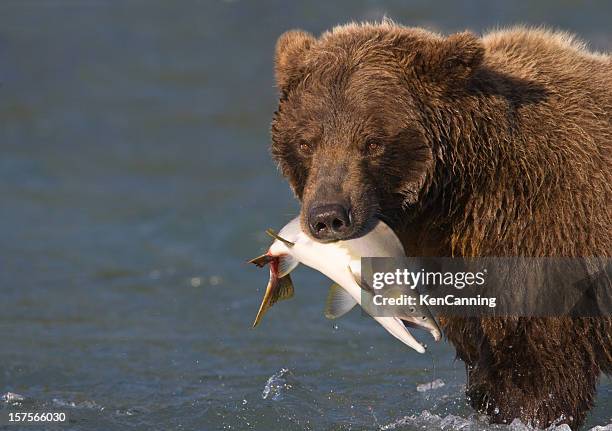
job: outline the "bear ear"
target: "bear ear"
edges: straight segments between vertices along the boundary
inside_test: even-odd
[[[450,85],[463,82],[470,78],[474,72],[482,63],[484,56],[484,45],[478,37],[468,31],[451,35],[446,38],[429,42],[426,46],[416,52],[413,62],[417,75],[422,78],[438,82],[444,82]]]
[[[277,85],[282,93],[286,93],[301,77],[301,65],[305,54],[315,40],[314,36],[309,33],[298,30],[291,30],[282,34],[277,41],[275,51],[275,73]]]

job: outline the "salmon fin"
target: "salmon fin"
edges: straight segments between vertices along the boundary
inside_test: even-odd
[[[357,284],[361,287],[362,283],[361,279],[362,267],[362,259],[358,258],[360,259],[352,259],[348,266],[348,271],[352,274],[354,279]]]
[[[289,254],[283,254],[278,257],[279,261],[278,266],[278,275],[281,279],[286,276],[298,266],[299,262],[296,258]]]
[[[275,258],[267,254],[262,255],[248,261],[248,263],[252,263],[261,268],[270,263],[270,262]]]
[[[291,277],[287,274],[279,279],[279,285],[278,290],[277,288],[278,293],[271,303],[271,305],[281,300],[289,299],[294,296],[294,288]]]
[[[266,232],[269,236],[282,242],[286,245],[290,247],[294,246],[296,244],[281,237],[275,232],[271,229],[267,229]]]
[[[294,290],[292,281],[289,275],[280,278],[274,275],[271,270],[271,276],[259,309],[253,324],[253,328],[257,326],[269,308],[271,308],[274,304],[280,300],[292,298],[294,294]]]
[[[337,284],[335,282],[330,288],[326,302],[324,314],[327,319],[335,319],[340,317],[349,312],[358,302],[343,288]]]

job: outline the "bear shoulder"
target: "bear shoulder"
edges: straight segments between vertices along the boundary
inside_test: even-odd
[[[609,54],[591,50],[586,43],[575,35],[567,32],[549,29],[544,27],[513,26],[508,28],[494,30],[483,35],[482,40],[485,47],[489,53],[498,53],[518,57],[553,57],[557,59],[590,60],[610,63],[611,59]]]

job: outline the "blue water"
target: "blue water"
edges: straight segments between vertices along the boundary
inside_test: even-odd
[[[277,103],[272,74],[272,50],[277,35],[296,26],[317,33],[337,23],[355,19],[379,19],[385,14],[403,23],[450,31],[468,28],[478,31],[512,22],[545,23],[579,33],[598,49],[610,49],[612,2],[560,2],[428,1],[248,2],[64,1],[3,1],[0,5],[0,400],[0,415],[10,411],[66,411],[71,422],[51,429],[317,429],[510,429],[488,426],[468,408],[463,397],[464,367],[448,344],[438,343],[423,357],[405,347],[357,311],[334,323],[322,317],[328,281],[311,271],[299,268],[295,274],[296,298],[273,307],[257,330],[250,329],[268,275],[244,263],[269,245],[263,229],[281,226],[297,213],[299,207],[267,154],[269,121]],[[612,423],[612,384],[606,378],[599,387],[597,403],[586,428]],[[419,392],[416,385],[442,379],[442,387]],[[24,399],[10,400],[9,392]]]

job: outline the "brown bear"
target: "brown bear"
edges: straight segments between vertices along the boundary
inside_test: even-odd
[[[583,43],[568,34],[521,27],[492,32],[480,37],[468,32],[444,36],[417,28],[406,28],[387,21],[377,24],[351,24],[337,27],[317,38],[303,31],[289,31],[278,38],[274,68],[281,99],[272,124],[272,154],[302,205],[301,219],[304,230],[322,242],[359,236],[376,217],[387,221],[402,239],[408,256],[610,256],[612,249],[612,64],[610,56],[588,51]],[[592,405],[599,374],[612,372],[612,318],[529,317],[511,318],[455,318],[442,319],[442,328],[468,369],[467,395],[472,405],[497,424],[518,419],[543,428],[556,421],[578,428]]]

